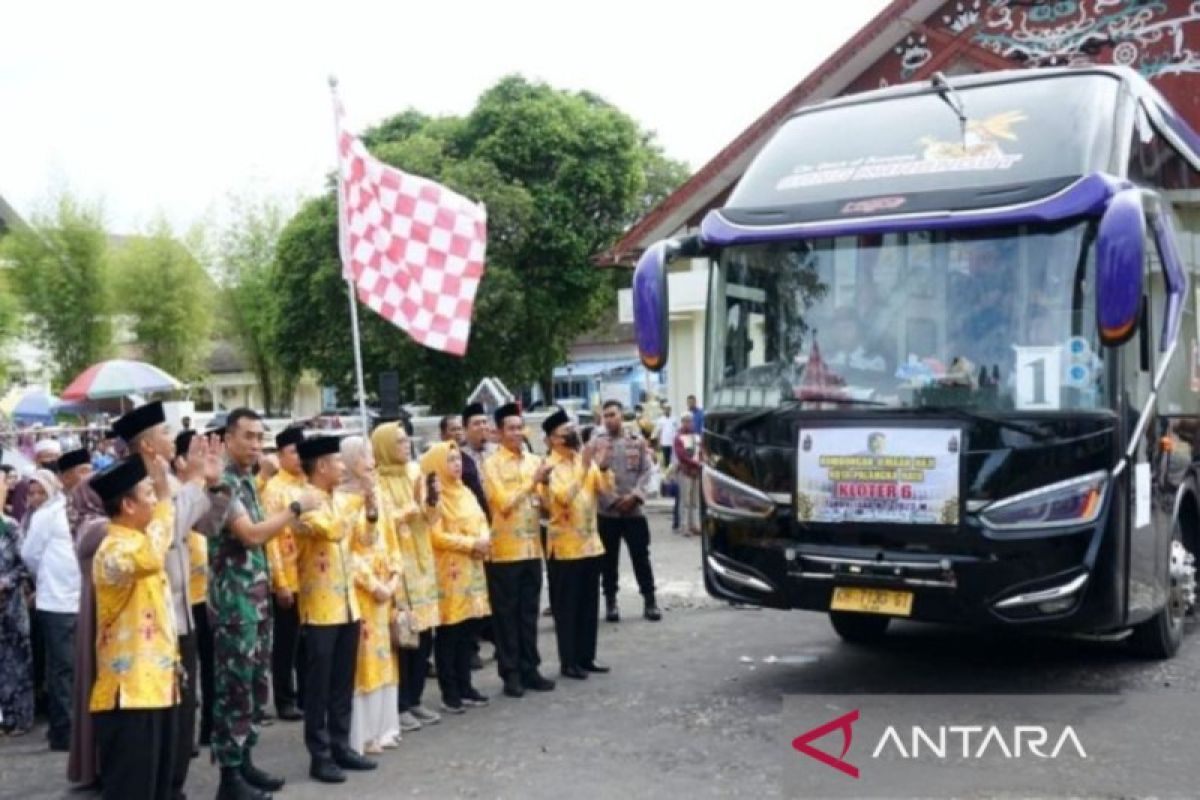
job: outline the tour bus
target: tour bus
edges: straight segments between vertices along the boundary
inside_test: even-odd
[[[1125,637],[1137,653],[1163,659],[1177,652],[1195,595],[1193,556],[1200,544],[1200,484],[1194,452],[1200,445],[1200,359],[1189,233],[1172,204],[1194,200],[1200,185],[1200,139],[1147,81],[1125,68],[1090,67],[999,72],[885,88],[800,109],[784,123],[753,161],[723,207],[709,212],[694,236],[655,243],[639,258],[633,288],[636,336],[643,364],[661,370],[668,356],[668,264],[676,258],[705,259],[709,269],[703,446],[703,566],[708,593],[740,604],[824,611],[843,640],[870,643],[884,634],[892,618]]]

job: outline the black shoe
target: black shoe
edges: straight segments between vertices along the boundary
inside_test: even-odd
[[[298,721],[304,718],[303,713],[299,711],[294,704],[287,703],[277,706],[277,715],[281,721]]]
[[[584,671],[592,673],[606,673],[610,672],[610,667],[594,662],[587,664],[581,664],[580,666]]]
[[[510,675],[504,682],[503,692],[506,696],[514,698],[520,698],[524,696],[525,690],[518,678]]]
[[[553,680],[547,679],[537,672],[534,672],[521,677],[521,683],[524,688],[529,690],[542,692],[554,690],[556,684]]]
[[[469,707],[483,707],[489,705],[489,698],[479,692],[476,689],[472,688],[462,693],[462,702]]]
[[[644,604],[644,618],[649,621],[656,622],[662,620],[662,613],[658,607],[654,597],[650,596],[645,599]]]
[[[368,771],[376,769],[377,763],[352,750],[348,750],[343,752],[334,754],[333,758],[336,765],[344,770],[357,771]]]
[[[483,662],[479,652],[474,652],[470,658],[470,669],[473,671],[477,671],[483,669]]]
[[[560,674],[564,677],[580,680],[584,680],[588,678],[588,674],[579,667],[575,666],[561,667]]]
[[[244,752],[240,773],[243,779],[252,786],[266,792],[273,792],[281,790],[285,783],[285,779],[265,772],[254,765],[251,756],[251,751],[247,748]]]
[[[252,786],[244,780],[238,767],[222,767],[216,800],[271,800],[272,796]]]
[[[620,615],[616,595],[612,596],[606,596],[605,600],[606,606],[606,614],[605,618],[607,622],[616,623],[620,621]]]
[[[309,773],[311,777],[320,782],[333,784],[338,783],[342,783],[346,781],[346,775],[331,759],[325,758],[312,760]]]

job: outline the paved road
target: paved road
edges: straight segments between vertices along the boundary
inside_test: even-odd
[[[1192,633],[1178,658],[1162,664],[1132,660],[1115,644],[976,635],[949,629],[901,623],[883,646],[860,648],[840,644],[822,615],[732,608],[706,598],[701,585],[697,541],[670,535],[665,515],[653,514],[653,558],[667,614],[658,625],[642,620],[628,562],[623,565],[622,596],[626,619],[617,625],[601,623],[600,657],[615,669],[585,682],[563,681],[555,692],[513,700],[500,696],[492,662],[477,677],[478,687],[494,698],[491,706],[406,736],[400,749],[380,756],[380,768],[332,789],[309,781],[299,724],[277,722],[265,730],[256,761],[289,777],[283,798],[465,797],[500,798],[782,797],[781,780],[794,730],[780,720],[783,695],[801,693],[856,693],[1171,692],[1188,704],[1200,698],[1200,636]],[[65,796],[64,755],[47,753],[38,737],[0,742],[0,793],[1,797],[44,798]],[[187,791],[194,799],[214,796],[217,772],[204,758],[195,760]],[[543,619],[541,648],[548,667],[553,667],[554,646],[549,619]],[[1179,730],[1180,742],[1194,742],[1194,730]],[[1155,724],[1154,719],[1139,720],[1135,711],[1130,726]]]

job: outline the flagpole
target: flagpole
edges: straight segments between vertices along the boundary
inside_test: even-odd
[[[350,275],[346,271],[348,263],[345,251],[342,227],[344,219],[343,208],[340,142],[340,115],[337,100],[337,78],[331,74],[328,80],[334,102],[336,135],[334,148],[338,148],[336,161],[338,176],[335,188],[338,205],[338,235],[339,251],[347,284],[352,332],[352,344],[354,357],[357,393],[362,434],[364,438],[370,436],[370,430],[366,404],[365,385],[361,351],[361,339],[357,308],[357,301],[354,285]]]

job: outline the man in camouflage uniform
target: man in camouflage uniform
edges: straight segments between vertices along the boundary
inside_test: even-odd
[[[264,426],[257,412],[242,407],[229,413],[224,439],[228,461],[221,485],[214,490],[230,493],[229,513],[218,529],[208,531],[210,575],[208,605],[214,640],[214,681],[212,751],[222,771],[217,800],[262,800],[283,786],[284,780],[254,767],[250,753],[258,738],[257,723],[268,698],[272,624],[268,562],[262,546],[316,503],[307,497],[268,517],[262,508],[252,470],[262,451]]]

